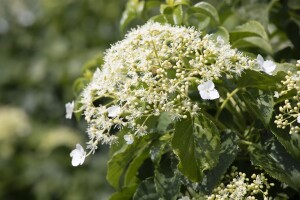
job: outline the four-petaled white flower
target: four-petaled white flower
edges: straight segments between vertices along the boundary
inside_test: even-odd
[[[279,98],[279,94],[278,91],[275,91],[274,93],[274,97],[277,98]]]
[[[70,157],[72,157],[72,165],[75,166],[82,165],[85,159],[86,155],[86,153],[83,148],[80,144],[76,144],[76,149],[75,149],[70,153]]]
[[[121,114],[121,108],[118,106],[112,106],[108,108],[107,107],[108,117],[114,118],[119,115]]]
[[[125,134],[127,135],[123,135],[125,136],[123,137],[127,144],[132,144],[134,140],[134,139],[133,135],[129,134]]]
[[[71,102],[66,104],[65,105],[66,111],[66,115],[64,116],[68,119],[71,119],[72,117],[72,115],[74,107],[74,101]]]
[[[297,122],[300,123],[300,114],[297,118]]]
[[[275,69],[276,68],[276,64],[273,61],[269,60],[264,61],[263,57],[259,54],[258,53],[257,59],[257,63],[259,66],[261,70],[270,75],[272,75],[272,73]]]
[[[211,100],[216,99],[220,97],[218,92],[215,88],[215,87],[214,83],[210,80],[206,82],[205,82],[202,84],[198,85],[198,88],[201,98],[205,100]]]

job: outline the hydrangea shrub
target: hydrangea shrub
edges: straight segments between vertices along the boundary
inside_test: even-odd
[[[218,13],[212,5],[202,2],[190,7],[188,1],[167,1],[161,7],[161,15],[156,16],[146,23],[128,32],[123,40],[111,46],[105,53],[103,65],[96,69],[88,83],[82,90],[76,101],[66,105],[66,118],[71,118],[75,105],[75,113],[82,113],[88,126],[86,131],[89,139],[86,147],[87,153],[79,143],[71,153],[73,166],[82,165],[88,155],[93,154],[100,144],[109,144],[111,148],[111,158],[108,163],[107,181],[117,190],[110,199],[262,199],[269,199],[286,195],[272,191],[272,187],[281,187],[282,192],[287,187],[296,192],[300,192],[300,142],[299,129],[300,117],[299,88],[300,60],[297,64],[289,63],[278,63],[264,58],[259,54],[238,50],[232,46],[231,42],[236,45],[239,38],[248,41],[248,45],[268,51],[263,42],[267,42],[267,35],[264,29],[258,22],[250,21],[235,28],[230,37],[226,28],[220,26],[211,34],[206,33],[219,23]],[[196,27],[188,20],[196,14],[201,14],[209,20],[205,28]],[[247,167],[247,170],[241,170],[233,165]],[[127,9],[122,19],[126,19],[126,12],[131,12]],[[250,179],[243,171],[250,173]]]

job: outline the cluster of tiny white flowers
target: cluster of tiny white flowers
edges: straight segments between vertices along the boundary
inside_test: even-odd
[[[293,73],[289,71],[282,83],[284,87],[277,96],[279,97],[286,94],[290,91],[294,89],[296,90],[296,94],[290,99],[288,99],[284,101],[284,105],[279,107],[279,112],[281,113],[277,115],[276,114],[274,123],[277,124],[278,129],[279,128],[284,129],[288,127],[290,128],[289,131],[290,134],[295,134],[300,132],[300,69],[300,60],[298,60],[296,65],[298,69],[296,73]]]
[[[268,192],[271,186],[275,185],[272,183],[268,183],[268,179],[265,177],[264,173],[256,174],[252,174],[251,178],[247,178],[245,173],[238,172],[236,167],[232,167],[230,174],[226,174],[223,179],[222,183],[214,189],[211,195],[207,196],[207,200],[215,200],[238,199],[245,199],[250,200],[261,199],[258,197],[263,197],[264,200],[272,199],[268,196]],[[228,182],[225,181],[228,180]]]
[[[106,143],[110,144],[116,140],[116,136],[110,133],[116,128],[120,129],[126,126],[130,131],[124,138],[129,145],[134,141],[134,136],[141,136],[149,132],[146,123],[150,116],[158,116],[163,112],[168,112],[175,119],[187,118],[187,115],[195,116],[199,110],[199,106],[188,97],[189,88],[199,85],[198,89],[202,99],[212,100],[219,98],[219,94],[215,87],[213,81],[218,79],[223,75],[231,77],[240,75],[244,69],[251,68],[255,65],[255,62],[231,47],[220,38],[216,41],[209,35],[202,36],[200,32],[192,28],[181,27],[150,22],[133,30],[126,35],[125,39],[117,43],[107,50],[104,59],[104,64],[101,70],[97,68],[92,80],[84,90],[80,101],[88,126],[87,133],[90,139],[87,148],[94,152],[97,147],[98,143]]]

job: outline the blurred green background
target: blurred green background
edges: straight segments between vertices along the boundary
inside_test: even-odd
[[[125,6],[126,0],[0,0],[0,199],[6,200],[23,199],[36,199],[49,200],[62,199],[66,200],[99,199],[107,199],[112,190],[106,181],[107,146],[101,146],[92,159],[88,158],[84,165],[76,168],[71,166],[70,151],[74,148],[76,143],[84,144],[87,140],[85,132],[85,124],[79,124],[73,117],[71,121],[65,119],[65,103],[72,101],[75,97],[72,91],[72,85],[75,79],[80,76],[82,67],[87,60],[97,59],[106,48],[121,38],[119,27],[120,18]]]

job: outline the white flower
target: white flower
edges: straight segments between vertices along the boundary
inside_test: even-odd
[[[220,97],[218,91],[214,88],[215,86],[213,82],[209,80],[210,81],[205,82],[202,84],[198,85],[198,88],[201,98],[207,100],[211,100],[216,99]]]
[[[70,157],[72,157],[72,165],[75,166],[82,165],[85,159],[86,155],[86,153],[83,148],[80,144],[76,144],[76,149],[75,149],[70,153]]]
[[[65,105],[66,111],[66,115],[64,116],[68,119],[71,119],[72,117],[72,115],[74,107],[74,101],[70,102],[72,103],[68,103]]]
[[[277,98],[279,98],[279,94],[278,91],[275,91],[274,93],[274,97]]]
[[[120,114],[121,114],[121,108],[118,106],[112,106],[108,108],[107,109],[108,113],[108,117],[110,117],[114,118]]]
[[[257,57],[257,62],[261,70],[270,75],[272,75],[272,72],[275,70],[276,66],[274,62],[269,60],[264,61],[263,57],[259,54]]]
[[[300,123],[300,114],[297,118],[297,122]]]
[[[125,136],[123,137],[127,144],[132,144],[134,140],[134,139],[133,135],[129,134],[125,134],[127,135],[123,135]]]

